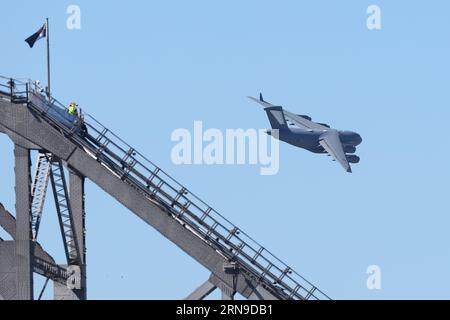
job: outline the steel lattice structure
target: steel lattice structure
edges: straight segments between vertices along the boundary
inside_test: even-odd
[[[84,113],[84,122],[90,134],[80,134],[79,126],[62,122],[60,117],[66,112],[64,106],[55,99],[42,96],[39,90],[30,82],[0,77],[0,132],[6,134],[15,143],[16,209],[15,217],[0,205],[0,224],[12,237],[14,241],[0,241],[0,299],[33,299],[33,272],[40,274],[55,283],[55,299],[87,299],[86,279],[84,185],[85,179],[92,181],[144,221],[158,231],[211,272],[209,279],[193,292],[186,299],[202,299],[219,287],[223,299],[232,299],[237,292],[247,299],[328,299],[330,298],[194,194],[91,116]],[[37,242],[40,221],[49,182],[51,184],[67,260],[65,265],[58,264]],[[77,267],[79,289],[68,286],[72,272],[66,266]],[[38,150],[35,174],[31,177],[30,150]],[[69,171],[68,182],[65,176],[64,167]]]

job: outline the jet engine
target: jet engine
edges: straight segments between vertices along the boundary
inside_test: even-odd
[[[354,155],[346,155],[347,160],[349,163],[353,163],[355,164],[360,162],[360,158],[358,156]]]
[[[351,154],[356,152],[356,147],[351,145],[348,145],[344,147],[344,151],[345,153],[349,153]]]

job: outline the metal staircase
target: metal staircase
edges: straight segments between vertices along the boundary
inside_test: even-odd
[[[85,113],[84,120],[89,132],[86,136],[78,134],[77,126],[69,127],[61,122],[58,116],[65,107],[54,98],[48,99],[35,90],[29,82],[22,82],[15,80],[16,90],[4,91],[0,98],[19,104],[26,100],[29,109],[49,124],[84,153],[108,170],[109,174],[119,179],[137,192],[149,202],[167,214],[173,223],[178,224],[217,253],[246,279],[268,290],[277,299],[329,299],[329,297],[265,248],[203,201],[183,185],[178,182],[135,149],[90,115]],[[51,162],[52,184],[55,197],[55,202],[59,203],[58,213],[62,220],[61,222],[63,237],[66,244],[68,260],[76,259],[79,254],[71,227],[70,205],[63,199],[68,199],[62,164],[59,160]],[[42,204],[36,196],[35,225],[39,226],[39,211]],[[44,167],[48,157],[43,157],[41,166]],[[35,195],[39,194],[43,190],[36,190]],[[39,186],[38,181],[34,185]]]

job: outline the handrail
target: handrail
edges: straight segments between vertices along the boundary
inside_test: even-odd
[[[329,299],[329,297],[252,238],[160,168],[89,114],[83,113],[85,124],[89,131],[89,140],[74,134],[74,129],[61,124],[59,119],[49,114],[50,110],[59,112],[68,108],[53,97],[49,98],[42,95],[42,90],[30,80],[26,81],[14,80],[17,87],[25,86],[26,92],[15,92],[15,95],[25,94],[27,102],[69,137],[80,145],[88,148],[101,160],[124,180],[129,182],[149,197],[155,199],[174,215],[173,217],[188,225],[195,233],[232,261],[239,261],[254,278],[269,287],[284,289],[283,293],[287,298],[310,299]],[[0,76],[0,79],[10,80],[12,79]]]

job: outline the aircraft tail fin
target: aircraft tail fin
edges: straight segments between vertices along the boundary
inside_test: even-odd
[[[279,107],[273,106],[275,107],[271,107],[265,108],[265,110],[269,119],[272,129],[284,129],[288,128],[287,122],[284,115],[283,108],[278,106]]]
[[[275,106],[268,102],[264,100],[262,93],[261,94],[260,92],[259,99],[252,97],[249,96],[249,100],[250,99],[258,103],[263,106],[266,112],[270,122],[272,129],[284,129],[288,128],[287,122],[284,115],[283,108],[280,106]]]

